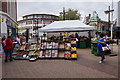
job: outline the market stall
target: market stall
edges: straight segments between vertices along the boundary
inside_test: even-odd
[[[73,32],[90,31],[94,31],[95,29],[95,27],[86,25],[78,20],[69,20],[65,21],[56,21],[51,24],[48,25],[40,29],[39,32],[53,33],[56,32],[63,32],[62,37],[63,35],[63,40],[59,40],[61,39],[58,37],[54,37],[54,36],[50,38],[48,36],[44,35],[40,37],[40,42],[39,44],[35,43],[28,43],[20,45],[19,48],[17,48],[14,54],[14,59],[18,60],[22,60],[26,59],[24,60],[34,61],[38,59],[67,59],[72,60],[77,59],[78,55],[77,57],[77,53],[76,49],[77,51],[76,45],[77,43],[76,38],[69,37],[67,32]],[[82,44],[84,43],[79,43]]]
[[[65,21],[56,21],[49,25],[47,25],[47,26],[40,29],[39,32],[53,33],[60,32],[65,32],[63,33],[68,32],[77,32],[90,31],[94,31],[95,29],[95,27],[87,25],[78,20],[67,20]],[[65,46],[65,50],[68,49],[68,50],[63,52],[64,54],[64,58],[67,59],[72,59],[73,55],[77,60],[77,55],[76,48],[77,50],[76,45],[76,38],[71,38],[67,41],[64,40],[64,36],[63,38],[63,41]],[[87,48],[85,47],[91,44],[84,43],[84,40],[83,43],[81,39],[80,45],[84,45],[83,44],[86,46],[80,46],[80,48]]]

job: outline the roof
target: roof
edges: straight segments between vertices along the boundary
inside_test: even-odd
[[[83,23],[79,20],[66,20],[64,21],[56,21],[44,27],[39,30],[41,32],[65,32],[63,31],[67,32],[71,32],[82,31],[86,31],[95,30],[95,27],[94,26],[90,26]]]
[[[58,17],[59,17],[59,16],[51,14],[30,14],[23,16],[23,18],[29,16],[41,15],[53,16]]]

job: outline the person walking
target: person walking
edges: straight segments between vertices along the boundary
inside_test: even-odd
[[[4,51],[4,43],[3,42],[6,38],[4,35],[2,38],[2,47]]]
[[[4,40],[3,43],[4,41],[4,45],[5,57],[5,62],[9,61],[8,60],[8,57],[10,57],[10,61],[14,60],[12,58],[13,47],[14,49],[13,43],[11,39],[11,36],[8,36],[7,39]]]
[[[104,34],[102,32],[100,35],[100,40],[99,38],[98,43],[97,47],[98,45],[97,51],[100,56],[101,56],[101,60],[98,62],[101,63],[104,61],[105,57],[105,55],[104,57],[105,53],[102,49],[102,47],[106,47],[107,45],[106,46],[107,41]]]

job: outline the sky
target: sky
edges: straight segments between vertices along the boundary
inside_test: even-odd
[[[43,0],[45,1],[41,0],[18,0],[17,7],[18,5],[17,16],[18,18],[16,19],[21,20],[22,18],[22,16],[30,14],[42,14],[42,13],[46,14],[50,14],[59,15],[60,12],[62,12],[63,7],[67,10],[68,8],[77,9],[82,16],[82,17],[87,16],[90,14],[92,14],[93,11],[97,11],[98,15],[102,20],[107,20],[108,18],[106,17],[109,16],[104,13],[105,10],[108,10],[108,6],[112,6],[112,0],[103,0],[99,0],[99,3],[98,0]],[[113,10],[114,8],[113,16],[114,14],[113,18],[116,19],[117,17],[117,0],[113,0],[114,1],[113,4]]]

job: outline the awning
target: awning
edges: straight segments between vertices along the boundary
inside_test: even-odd
[[[56,21],[40,29],[39,28],[39,32],[75,32],[84,31],[88,31],[95,30],[95,27],[94,26],[90,26],[83,23],[79,20],[67,20],[63,21]]]

